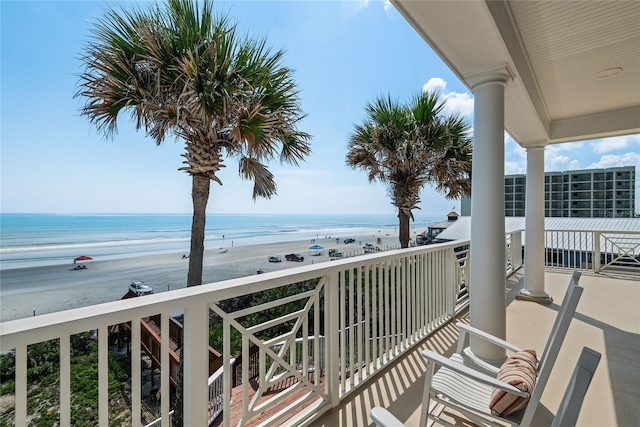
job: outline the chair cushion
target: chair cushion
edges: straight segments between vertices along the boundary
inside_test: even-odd
[[[536,383],[538,361],[534,350],[522,350],[510,356],[503,364],[498,371],[497,379],[531,394]],[[504,417],[523,408],[527,405],[529,398],[522,397],[499,389],[494,389],[492,395],[489,407],[493,415]]]

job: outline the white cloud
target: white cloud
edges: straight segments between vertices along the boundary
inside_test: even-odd
[[[577,160],[573,160],[569,162],[569,169],[578,169],[580,168],[579,163]]]
[[[525,174],[526,172],[526,165],[522,163],[524,162],[509,161],[505,161],[505,175],[521,174]]]
[[[588,166],[587,165],[587,169],[598,168],[608,168],[626,166],[636,166],[636,172],[640,171],[640,152],[629,152],[620,155],[616,155],[608,154],[601,157],[599,161],[593,163]]]
[[[447,82],[440,78],[436,77],[429,79],[429,81],[423,85],[423,89],[422,87],[423,92],[429,91],[436,90],[442,93],[444,92],[446,88]]]
[[[593,141],[590,145],[594,152],[598,153],[598,154],[627,149],[632,148],[630,149],[640,150],[640,135],[628,135],[615,137]]]
[[[390,0],[384,0],[384,4],[383,7],[385,11],[388,11],[392,6]]]
[[[474,104],[473,98],[467,93],[463,93],[449,92],[444,95],[445,100],[446,98],[447,104],[445,110],[449,110],[451,112],[457,111],[461,114],[470,118],[473,114],[473,110]]]
[[[577,169],[581,168],[578,160],[571,158],[575,158],[575,153],[584,148],[585,144],[582,140],[578,142],[558,144],[553,144],[546,147],[545,152],[545,171],[561,171]]]
[[[558,152],[548,151],[545,154],[545,171],[564,171],[570,169],[569,164],[570,166],[571,161],[570,157],[556,153]]]
[[[446,90],[447,82],[441,78],[433,77],[424,84],[422,88],[423,92],[430,91],[436,91],[440,93],[442,97],[446,102],[446,105],[444,110],[445,114],[450,114],[453,112],[457,112],[470,118],[473,114],[473,98],[469,93],[447,92]]]
[[[551,152],[555,153],[562,152],[574,152],[583,148],[584,148],[585,142],[583,141],[579,141],[577,142],[554,144],[549,145],[545,148],[545,152]]]

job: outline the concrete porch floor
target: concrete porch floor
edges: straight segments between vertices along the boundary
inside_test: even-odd
[[[584,272],[579,283],[585,289],[535,416],[533,426],[550,426],[582,348],[587,346],[601,353],[602,358],[585,398],[577,426],[640,426],[640,277],[609,273],[596,274]],[[348,397],[342,404],[319,419],[311,426],[373,426],[369,413],[373,406],[384,406],[408,426],[417,426],[420,414],[425,364],[420,352],[426,348],[448,355],[454,350],[458,334],[454,320],[417,346],[404,357],[383,370],[367,385]],[[548,270],[545,274],[546,291],[555,299],[549,306],[514,299],[515,294],[522,286],[522,271],[507,279],[507,340],[522,348],[532,348],[541,353],[570,279],[570,270],[554,271]],[[460,426],[474,425],[453,413],[444,412],[449,421]],[[468,313],[464,313],[457,320],[468,323]]]

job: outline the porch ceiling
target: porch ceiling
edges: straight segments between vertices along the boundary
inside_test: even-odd
[[[505,94],[505,128],[520,145],[526,146],[543,143],[556,143],[635,133],[640,133],[640,15],[640,2],[623,0],[574,2],[486,0],[462,1],[435,1],[391,0],[398,10],[452,70],[468,87],[475,74],[506,64],[514,74],[514,79],[507,86]],[[598,77],[597,73],[612,68],[622,68],[619,73],[609,77]]]

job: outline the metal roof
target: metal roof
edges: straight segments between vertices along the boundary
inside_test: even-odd
[[[452,221],[442,221],[437,223],[429,225],[428,224],[428,228],[433,229],[445,229],[449,227],[456,222]]]
[[[545,218],[545,231],[567,231],[588,232],[597,231],[612,234],[619,233],[640,232],[640,218],[557,218]],[[579,240],[565,238],[566,233],[552,233],[547,235],[547,247],[559,249],[584,250],[592,248],[592,236],[585,236]],[[471,240],[471,217],[461,217],[437,236],[436,241]],[[523,231],[522,240],[524,246],[526,237],[524,217],[505,217],[505,234],[521,230]],[[628,246],[626,239],[618,235],[609,237],[609,241],[613,241]],[[601,250],[605,247],[601,243]]]
[[[545,231],[557,230],[594,231],[619,232],[640,232],[640,218],[545,218]],[[469,240],[471,235],[471,217],[461,217],[436,237],[440,240]],[[505,217],[505,233],[508,233],[525,229],[525,217]]]

